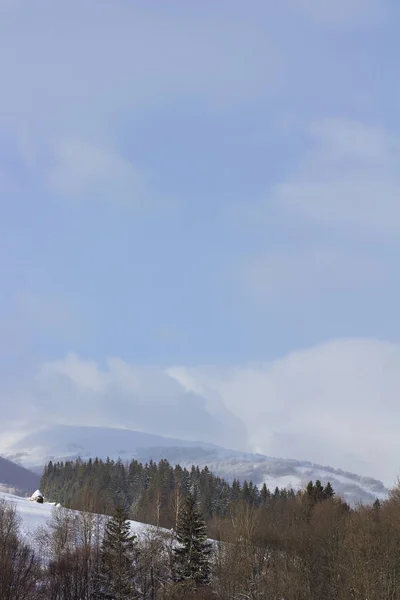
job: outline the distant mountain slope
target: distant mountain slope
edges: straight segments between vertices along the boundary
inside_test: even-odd
[[[86,460],[91,457],[132,458],[140,451],[147,448],[166,448],[173,447],[188,448],[199,447],[203,449],[219,448],[207,443],[187,441],[129,430],[99,427],[53,425],[44,427],[5,448],[0,447],[0,453],[12,460],[29,468],[41,467],[50,460],[71,459],[79,456]]]
[[[166,457],[171,463],[178,463],[182,466],[191,467],[191,465],[207,466],[212,472],[221,476],[230,481],[236,478],[242,482],[246,479],[260,486],[265,482],[269,489],[273,490],[277,487],[304,489],[309,481],[318,479],[325,485],[329,480],[337,494],[343,497],[352,505],[358,502],[367,503],[373,503],[377,498],[382,499],[387,497],[388,491],[381,481],[369,477],[365,477],[342,470],[298,460],[267,457],[262,455],[241,453],[224,449],[184,448],[146,448],[139,451],[137,457],[141,462],[146,462],[151,458],[156,461]]]
[[[203,467],[207,465],[211,471],[231,481],[234,478],[251,480],[258,485],[265,483],[272,490],[276,487],[292,487],[296,489],[305,487],[309,480],[320,479],[324,485],[329,480],[338,494],[352,504],[358,502],[371,503],[377,498],[383,499],[389,492],[380,481],[329,467],[298,460],[275,458],[231,450],[207,443],[187,441],[127,430],[106,428],[67,426],[54,425],[46,427],[25,437],[7,448],[0,448],[3,455],[41,473],[42,466],[50,460],[59,460],[74,459],[79,456],[83,459],[98,457],[129,460],[135,458],[143,463],[151,459],[158,461],[164,457],[174,464],[178,463],[189,468],[193,464]]]
[[[16,495],[23,495],[30,494],[38,488],[40,483],[40,475],[29,470],[5,458],[0,457],[0,488],[5,491],[11,489]]]

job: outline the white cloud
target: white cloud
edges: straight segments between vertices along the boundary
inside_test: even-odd
[[[63,377],[68,380],[79,389],[86,390],[101,394],[105,392],[109,379],[106,373],[100,371],[95,361],[87,360],[81,360],[77,355],[70,353],[64,359],[55,361],[48,362],[43,364],[38,374],[38,381],[45,384],[53,376],[58,376]]]
[[[68,138],[61,141],[56,149],[54,167],[48,175],[48,183],[56,193],[69,199],[84,202],[91,200],[97,203],[104,202],[127,207],[144,208],[149,208],[161,202],[152,191],[144,175],[128,160],[116,150],[112,148],[91,143],[81,139]]]
[[[400,472],[398,424],[400,420],[400,345],[373,340],[344,339],[329,342],[316,347],[292,353],[274,362],[224,368],[215,367],[188,369],[192,382],[187,375],[184,382],[206,398],[208,388],[222,398],[228,408],[246,424],[251,448],[270,455],[305,459],[351,470],[383,479],[391,485]]]
[[[388,275],[384,264],[363,254],[347,253],[340,248],[323,246],[294,253],[278,254],[272,254],[245,261],[234,274],[239,278],[241,289],[246,295],[250,294],[253,298],[262,302],[279,301],[285,296],[292,297],[295,293],[297,301],[327,294],[370,288],[383,283]]]
[[[302,217],[323,226],[328,230],[337,229],[348,232],[358,237],[386,238],[396,236],[400,233],[400,178],[397,166],[400,160],[400,140],[382,129],[343,119],[330,119],[313,124],[310,130],[311,149],[300,162],[297,168],[287,180],[275,186],[271,191],[270,200],[295,217]]]
[[[234,221],[241,230],[248,228],[252,234],[265,230],[264,242],[257,246],[257,251],[235,262],[232,278],[240,285],[240,293],[264,302],[279,301],[284,297],[298,301],[318,298],[328,294],[335,297],[344,293],[358,293],[389,284],[394,279],[396,266],[392,259],[400,235],[400,177],[398,171],[400,160],[400,138],[380,127],[342,118],[333,118],[315,121],[307,129],[305,150],[283,180],[273,185],[262,201],[234,207],[233,212]],[[282,238],[288,241],[282,251]]]
[[[95,361],[82,359],[70,352],[64,359],[42,363],[33,382],[27,380],[17,389],[3,396],[6,400],[8,408],[8,419],[19,418],[21,414],[29,414],[29,418],[45,423],[58,423],[74,425],[87,424],[95,426],[126,427],[136,430],[157,433],[162,435],[220,443],[232,447],[247,446],[245,426],[227,409],[222,401],[215,396],[211,401],[192,391],[188,391],[174,376],[160,368],[130,365],[118,358],[109,358],[102,369]],[[16,404],[10,403],[10,393],[16,397]]]
[[[50,361],[42,365],[35,380],[26,381],[21,388],[0,396],[7,407],[2,409],[8,421],[22,418],[36,422],[121,427],[188,439],[200,439],[231,447],[249,449],[271,455],[309,460],[381,478],[390,486],[400,472],[398,424],[400,420],[400,345],[370,339],[340,339],[292,353],[271,362],[223,367],[218,365],[193,367],[177,366],[166,369],[131,365],[117,358],[107,360],[104,367],[71,354],[58,361]],[[7,422],[7,434],[12,437],[11,428]]]

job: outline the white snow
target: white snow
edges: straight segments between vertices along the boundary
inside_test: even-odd
[[[14,504],[21,519],[21,530],[23,534],[33,534],[39,526],[46,525],[51,517],[54,505],[48,503],[42,504],[35,502],[31,502],[29,498],[25,498],[6,493],[0,492],[0,499],[4,498],[7,501]]]
[[[293,490],[297,490],[301,488],[302,484],[301,480],[298,476],[291,474],[292,475],[281,476],[279,477],[265,476],[265,480],[259,485],[260,489],[264,483],[271,492],[275,492],[274,491],[277,486],[279,489],[283,488],[289,490],[293,487]]]
[[[39,489],[37,489],[32,495],[30,499],[32,500],[36,500],[38,498],[43,498],[43,495]]]
[[[7,501],[15,505],[18,514],[21,520],[21,533],[29,538],[33,536],[39,526],[46,527],[51,519],[53,511],[61,506],[53,503],[46,503],[42,504],[35,502],[31,502],[29,498],[25,498],[2,492],[0,492],[0,499],[4,498]],[[134,521],[130,521],[131,529],[132,533],[138,536],[148,530],[151,526]]]

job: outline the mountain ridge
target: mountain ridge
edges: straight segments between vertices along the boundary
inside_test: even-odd
[[[0,452],[9,459],[33,470],[41,473],[43,466],[50,460],[72,460],[79,457],[85,460],[96,457],[129,460],[134,459],[144,462],[166,459],[173,464],[179,464],[190,468],[193,464],[202,468],[206,466],[214,473],[231,481],[235,478],[242,482],[247,479],[258,485],[265,483],[271,489],[278,487],[291,487],[298,489],[306,486],[309,481],[319,479],[324,485],[329,480],[338,494],[342,496],[352,505],[358,502],[373,503],[377,498],[384,499],[389,493],[381,481],[339,469],[302,460],[273,457],[225,448],[210,443],[177,439],[132,430],[85,426],[47,425],[34,432],[27,435],[5,449],[0,448]]]

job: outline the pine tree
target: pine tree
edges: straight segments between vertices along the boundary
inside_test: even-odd
[[[127,516],[123,508],[117,507],[113,516],[109,520],[106,526],[100,554],[99,572],[95,582],[95,590],[93,595],[96,600],[133,600],[136,596],[134,590],[135,560],[137,556],[135,540],[136,536],[130,534],[130,525],[127,520]]]
[[[322,501],[324,498],[324,488],[320,480],[316,480],[315,486],[314,488],[315,500],[318,502]]]
[[[271,494],[268,488],[267,487],[265,481],[264,483],[261,490],[260,496],[261,502],[261,506],[266,506]]]
[[[195,585],[205,584],[209,582],[211,569],[210,560],[212,545],[207,539],[205,522],[197,508],[196,500],[193,494],[189,494],[186,499],[184,507],[180,515],[176,534],[176,538],[179,545],[174,550],[174,561],[173,568],[174,580],[177,582],[189,582]]]
[[[315,496],[315,490],[312,479],[308,484],[306,488],[306,492],[309,497],[313,499]]]
[[[246,479],[243,484],[242,491],[242,498],[246,503],[250,503],[251,497],[251,489]]]
[[[377,498],[373,504],[373,508],[377,513],[380,510],[382,505],[379,499]]]
[[[332,486],[330,482],[328,481],[327,485],[325,487],[324,492],[324,496],[326,499],[333,498],[335,494],[335,493]]]
[[[231,498],[232,502],[238,501],[240,499],[241,495],[241,486],[239,481],[235,478],[232,483],[231,492]]]

